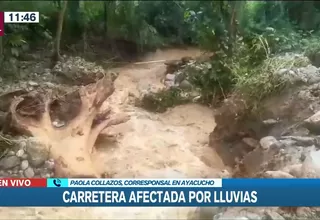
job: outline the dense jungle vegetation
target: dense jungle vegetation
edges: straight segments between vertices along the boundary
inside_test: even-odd
[[[276,54],[295,51],[304,52],[314,55],[319,49],[320,3],[315,1],[196,1],[20,1],[0,1],[1,11],[40,11],[40,24],[6,24],[5,29],[6,35],[0,39],[0,60],[2,67],[13,59],[24,59],[26,53],[39,49],[52,51],[52,60],[56,61],[60,59],[62,54],[70,52],[80,55],[85,55],[102,48],[107,51],[110,58],[131,56],[158,48],[164,47],[189,45],[198,46],[207,51],[215,52],[210,65],[200,76],[193,79],[193,83],[197,85],[210,100],[214,96],[224,96],[231,90],[240,89],[259,100],[282,87],[281,83],[275,78],[262,73],[266,73],[281,65],[273,58]]]

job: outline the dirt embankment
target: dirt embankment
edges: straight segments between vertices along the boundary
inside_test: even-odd
[[[248,109],[248,100],[239,94],[233,94],[230,98],[226,99],[220,108],[216,110],[215,118],[216,126],[210,136],[210,146],[214,148],[226,165],[233,167],[232,177],[277,178],[319,178],[320,146],[319,142],[320,128],[320,103],[319,99],[320,85],[320,69],[311,65],[299,68],[282,69],[275,73],[290,83],[288,88],[275,96],[263,100],[258,110],[253,112]],[[198,214],[214,216],[218,219],[237,217],[241,216],[245,219],[251,219],[252,216],[257,216],[253,219],[260,219],[266,216],[270,219],[285,219],[315,217],[319,211],[317,208],[310,208],[303,207],[294,209],[268,208],[244,208],[212,209],[208,212],[203,209]]]

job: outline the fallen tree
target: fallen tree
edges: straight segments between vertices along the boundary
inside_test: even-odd
[[[104,101],[114,92],[113,81],[105,77],[95,83],[80,87],[80,89],[68,96],[69,100],[61,101],[61,98],[56,99],[53,91],[34,91],[27,94],[16,97],[11,103],[9,114],[11,118],[12,126],[24,134],[30,135],[38,139],[49,152],[51,157],[55,160],[55,177],[101,177],[101,175],[93,165],[91,155],[93,151],[95,142],[102,130],[110,126],[123,123],[129,120],[129,117],[125,115],[112,113],[111,108],[103,109],[101,107]],[[62,109],[68,109],[70,114],[65,115],[66,123],[60,127],[53,126],[53,119],[62,113],[67,113]]]

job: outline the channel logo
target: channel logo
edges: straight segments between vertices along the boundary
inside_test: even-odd
[[[53,187],[57,188],[64,187],[68,187],[68,179],[63,179],[53,178],[49,178],[51,179],[47,179],[47,187]]]

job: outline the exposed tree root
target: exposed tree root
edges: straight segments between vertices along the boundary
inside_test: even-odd
[[[31,93],[17,98],[12,101],[10,108],[10,113],[12,118],[13,126],[23,133],[31,135],[39,139],[50,153],[52,158],[56,161],[55,175],[58,177],[77,177],[81,176],[100,177],[101,175],[93,166],[91,159],[91,155],[96,140],[100,132],[107,127],[128,121],[129,117],[125,115],[113,115],[110,109],[102,111],[101,107],[103,102],[114,92],[114,87],[112,81],[106,77],[96,83],[81,87],[78,92],[81,103],[78,110],[74,109],[78,114],[72,117],[64,126],[57,128],[52,125],[54,115],[58,113],[52,110],[57,101],[53,99],[52,93]],[[33,102],[33,108],[29,107],[31,102]]]

